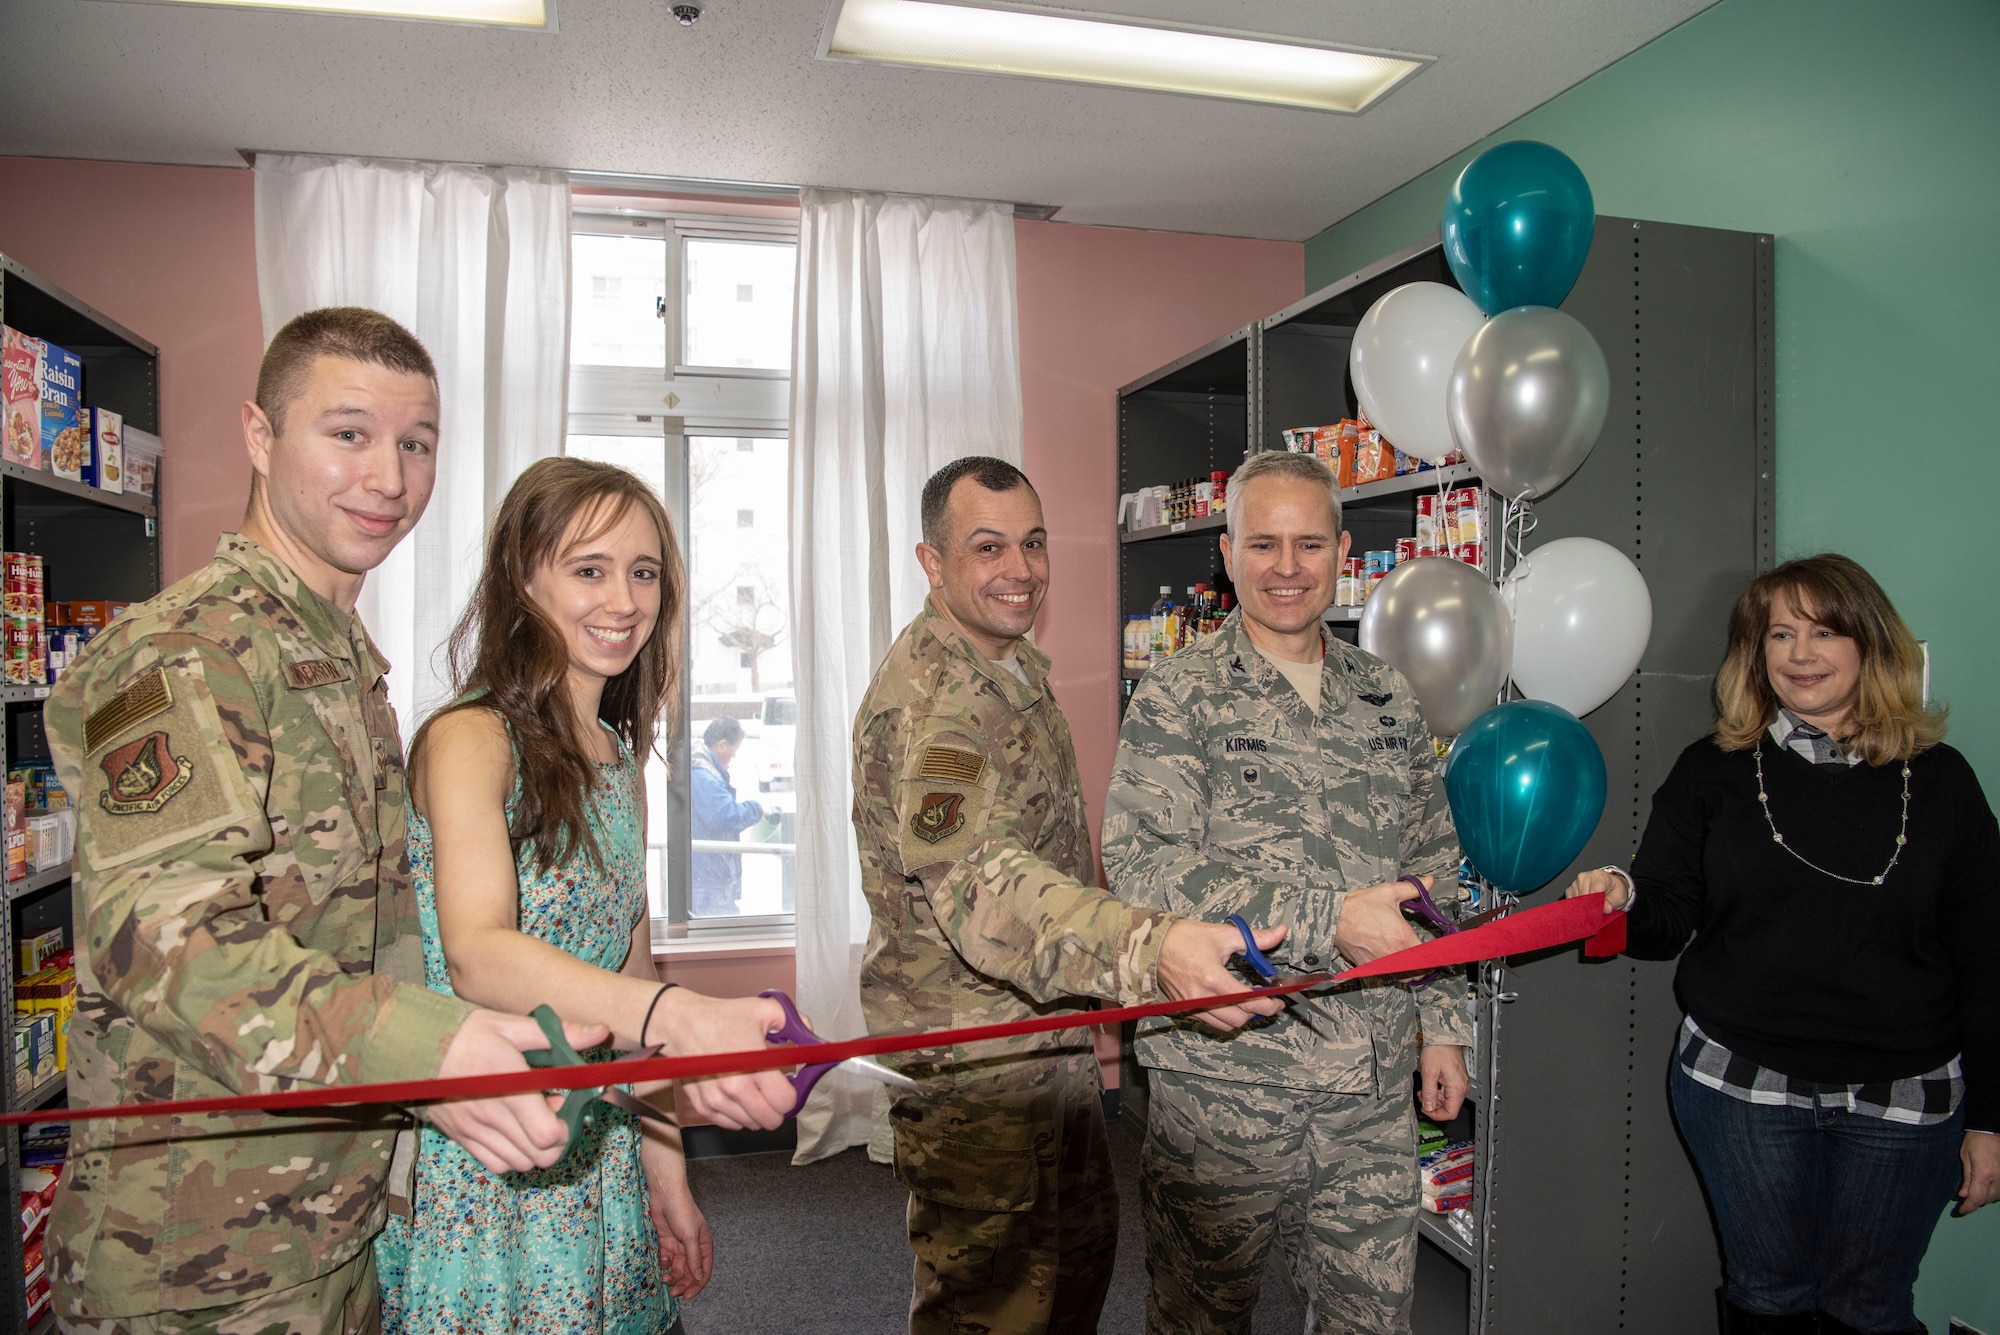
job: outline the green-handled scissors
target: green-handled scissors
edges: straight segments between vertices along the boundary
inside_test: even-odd
[[[574,1088],[568,1091],[559,1115],[567,1126],[570,1145],[576,1144],[591,1105],[601,1100],[643,1119],[674,1125],[675,1120],[618,1086]],[[523,1054],[530,1067],[543,1068],[584,1064],[585,1058],[567,1041],[560,1016],[545,1003],[531,1011],[531,1017],[538,1023],[550,1044],[547,1050],[529,1050]],[[643,1059],[658,1055],[662,1048],[657,1044],[627,1055],[630,1059]]]

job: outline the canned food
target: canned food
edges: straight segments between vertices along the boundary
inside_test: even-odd
[[[1416,538],[1398,538],[1394,550],[1394,564],[1399,565],[1407,561],[1415,559],[1418,554]]]

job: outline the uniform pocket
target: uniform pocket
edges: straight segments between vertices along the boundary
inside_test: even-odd
[[[1036,1152],[1031,1148],[1010,1148],[976,1145],[947,1138],[899,1120],[894,1123],[896,1179],[919,1198],[942,1206],[993,1213],[1016,1213],[1031,1209],[1037,1198],[1040,1173]]]

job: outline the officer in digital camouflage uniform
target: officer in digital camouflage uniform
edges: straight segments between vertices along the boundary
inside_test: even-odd
[[[1459,851],[1427,727],[1406,681],[1392,667],[1319,629],[1346,546],[1333,474],[1311,455],[1257,454],[1231,477],[1225,557],[1241,605],[1218,632],[1148,670],[1125,713],[1104,828],[1104,863],[1113,889],[1132,904],[1214,918],[1233,912],[1291,930],[1278,961],[1302,970],[1336,970],[1418,942],[1396,905],[1417,893],[1396,876],[1435,877],[1439,902],[1455,898]],[[1379,980],[1294,1000],[1280,1017],[1223,1038],[1172,1020],[1141,1021],[1136,1050],[1150,1077],[1149,1120],[1140,1176],[1151,1286],[1147,1328],[1151,1335],[1246,1335],[1273,1237],[1282,1245],[1314,1333],[1380,1335],[1409,1331],[1419,1189],[1414,1146],[1412,1072],[1420,1070],[1424,1112],[1439,1121],[1454,1117],[1468,1084],[1463,1049],[1472,1041],[1467,987],[1450,975],[1413,993],[1406,979]]]
[[[977,456],[946,465],[924,487],[922,561],[933,594],[881,663],[855,721],[854,820],[872,923],[860,985],[871,1033],[989,1024],[1079,1007],[1087,996],[1127,1003],[1243,990],[1224,962],[1242,944],[1234,929],[1124,904],[1094,885],[1091,849],[1070,735],[1046,681],[1050,661],[1025,641],[1049,578],[1040,500],[1017,468]],[[932,1049],[892,1059],[925,1088],[893,1105],[895,1173],[911,1192],[908,1221],[915,1258],[912,1333],[1095,1332],[1116,1249],[1117,1205],[1090,1032],[1081,1027],[967,1048]],[[1231,1028],[1278,1007],[1269,1001],[1207,1013],[1210,1023]]]
[[[302,315],[274,339],[243,422],[255,475],[243,533],[223,536],[213,563],[114,621],[52,690],[44,717],[58,773],[80,812],[75,908],[78,1006],[69,1034],[71,1101],[81,1106],[525,1068],[520,1049],[546,1045],[535,1025],[429,991],[421,980],[417,909],[406,871],[403,756],[380,658],[351,609],[363,578],[422,515],[434,477],[438,403],[430,357],[404,329],[376,313],[344,308]],[[384,1182],[401,1115],[387,1110],[324,1117],[224,1115],[77,1121],[49,1228],[55,1313],[67,1332],[242,1335],[373,1331],[378,1307],[370,1242],[384,1220]],[[539,1098],[440,1105],[432,1119],[498,1169],[546,1165],[559,1156],[566,1134]]]

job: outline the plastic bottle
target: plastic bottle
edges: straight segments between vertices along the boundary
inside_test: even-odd
[[[1151,634],[1149,660],[1155,663],[1170,655],[1170,625],[1174,606],[1170,598],[1171,586],[1160,586],[1160,597],[1150,610]]]
[[[1178,649],[1184,649],[1192,645],[1196,637],[1196,619],[1200,612],[1199,586],[1189,586],[1186,591],[1186,601],[1181,611],[1179,622]]]

